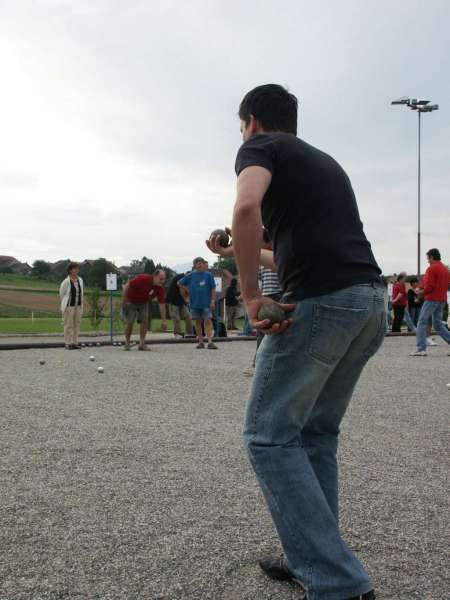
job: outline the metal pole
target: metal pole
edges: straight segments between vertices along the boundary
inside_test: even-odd
[[[421,111],[419,108],[418,113],[418,228],[417,251],[417,276],[420,281],[421,269]]]
[[[110,339],[111,345],[113,342],[113,293],[110,289]]]

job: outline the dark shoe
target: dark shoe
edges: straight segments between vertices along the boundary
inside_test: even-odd
[[[203,342],[199,342],[196,347],[196,349],[203,349],[205,348],[205,344]]]
[[[290,571],[285,562],[283,558],[273,559],[264,559],[259,561],[259,565],[266,575],[275,580],[295,580],[295,575]]]
[[[263,572],[272,579],[280,581],[294,581],[300,585],[301,584],[287,566],[283,558],[273,559],[267,559],[259,560],[259,565]],[[374,590],[368,592],[359,596],[346,599],[347,600],[375,600],[376,598]]]
[[[81,350],[81,345],[75,344],[73,345],[73,349],[80,350]]]
[[[210,342],[209,344],[208,342],[207,348],[210,349],[218,349],[218,346],[216,345],[212,342]]]
[[[65,347],[66,350],[71,350],[73,349],[73,345],[71,344],[66,344]]]

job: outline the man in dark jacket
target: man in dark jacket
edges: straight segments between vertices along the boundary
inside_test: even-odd
[[[183,337],[180,325],[182,319],[185,323],[185,333],[189,335],[193,335],[193,330],[192,319],[186,303],[180,292],[180,289],[177,283],[185,276],[185,272],[174,276],[169,286],[167,293],[167,302],[169,306],[169,313],[174,325],[174,334],[175,338]]]

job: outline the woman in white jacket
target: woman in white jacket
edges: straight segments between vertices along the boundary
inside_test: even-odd
[[[78,343],[78,339],[83,308],[83,300],[84,288],[82,279],[79,276],[80,267],[78,263],[70,262],[67,269],[68,273],[68,277],[61,282],[59,293],[61,300],[61,310],[64,320],[64,332],[65,348],[70,350],[73,349],[80,349],[81,347]]]

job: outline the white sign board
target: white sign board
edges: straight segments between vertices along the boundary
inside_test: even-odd
[[[392,299],[393,289],[393,284],[391,283],[389,283],[387,287],[388,291],[388,295],[389,299]]]
[[[220,277],[214,277],[214,279],[216,286],[216,292],[221,293],[222,291],[222,278]]]
[[[106,274],[106,289],[109,291],[116,291],[117,289],[117,275],[113,273],[108,273],[110,274]]]

